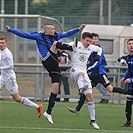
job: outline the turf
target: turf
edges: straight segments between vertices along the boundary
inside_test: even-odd
[[[95,129],[89,125],[90,120],[89,119],[89,115],[86,103],[80,112],[80,114],[78,115],[71,114],[67,109],[68,105],[70,107],[75,107],[77,103],[65,102],[57,102],[53,110],[53,117],[54,125],[50,125],[47,121],[43,116],[40,118],[37,117],[37,111],[33,108],[27,107],[15,102],[2,100],[1,102],[0,100],[0,133],[128,133],[126,132],[131,133],[133,129],[133,127],[120,127],[121,124],[126,121],[124,112],[125,108],[125,105],[121,104],[96,104],[96,118],[97,122],[100,127],[100,131]],[[43,110],[45,111],[47,106],[47,102],[42,102],[43,106]]]

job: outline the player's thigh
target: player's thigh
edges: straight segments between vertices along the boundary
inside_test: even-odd
[[[95,87],[98,83],[99,83],[103,85],[105,88],[109,85],[110,85],[110,82],[106,74],[102,75],[92,76],[92,85],[93,83]]]
[[[105,88],[110,85],[110,82],[106,74],[104,75],[100,75],[99,77],[99,82],[100,80],[99,84],[100,82]]]
[[[84,91],[84,93],[85,95],[90,94],[92,94],[92,88],[91,81],[88,76],[86,72],[85,74],[84,81],[84,86],[87,86],[88,87],[87,90]]]
[[[70,77],[71,79],[76,81],[78,76],[79,71],[77,69],[73,68],[71,68],[70,71]]]
[[[16,78],[12,78],[12,77],[8,79],[5,81],[5,86],[11,95],[18,93],[18,86],[16,80]]]

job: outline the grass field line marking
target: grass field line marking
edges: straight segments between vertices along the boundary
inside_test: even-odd
[[[43,128],[29,127],[6,127],[2,126],[2,128],[0,125],[0,129],[21,129],[34,130],[60,130],[61,131],[65,130],[68,131],[66,130],[71,131],[80,131],[89,132],[87,131],[92,132],[99,132],[97,133],[104,132],[109,132],[112,133],[110,132],[114,133],[112,132],[119,133],[127,133],[127,131],[115,130],[98,130],[84,129],[71,129],[67,128],[69,129],[61,128]],[[132,133],[132,131],[128,131],[128,133]]]

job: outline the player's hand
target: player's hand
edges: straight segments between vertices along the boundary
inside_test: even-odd
[[[5,28],[7,31],[10,30],[10,26],[5,26]]]
[[[81,24],[79,28],[78,27],[79,30],[83,29],[86,25],[87,24]]]
[[[125,85],[126,84],[130,84],[131,82],[130,78],[126,78],[128,79],[124,80]]]
[[[120,79],[120,84],[124,83],[125,78],[121,78],[123,79]]]
[[[56,46],[57,42],[58,41],[54,41],[53,44],[53,46]]]
[[[126,60],[125,59],[121,59],[120,62],[122,66],[127,66]]]

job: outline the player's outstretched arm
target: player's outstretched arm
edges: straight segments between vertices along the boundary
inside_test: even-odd
[[[7,31],[17,35],[23,38],[31,39],[36,40],[39,36],[39,34],[34,33],[36,32],[32,33],[27,33],[23,31],[18,30],[14,28],[11,28],[11,27],[7,25],[6,27],[5,25],[5,28]]]

